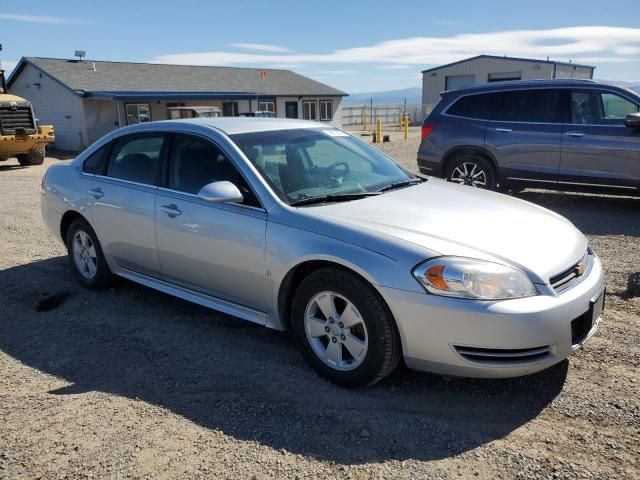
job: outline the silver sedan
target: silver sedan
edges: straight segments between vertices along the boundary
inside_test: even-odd
[[[259,118],[214,118],[140,124],[111,132],[72,161],[51,165],[43,180],[42,213],[47,226],[65,244],[78,279],[88,288],[105,288],[117,275],[196,303],[278,330],[291,329],[304,358],[319,375],[344,386],[368,386],[389,374],[403,357],[408,367],[445,374],[478,377],[508,377],[535,373],[564,359],[591,337],[598,327],[604,302],[603,268],[583,235],[566,219],[541,207],[504,195],[414,175],[368,144],[330,125],[303,121]]]

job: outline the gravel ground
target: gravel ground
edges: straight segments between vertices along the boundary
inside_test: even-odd
[[[603,326],[587,347],[556,367],[532,376],[507,380],[452,379],[400,369],[375,387],[350,392],[323,381],[307,368],[286,334],[264,329],[124,281],[109,291],[93,292],[82,289],[73,278],[61,247],[43,227],[39,210],[40,180],[46,167],[57,160],[49,158],[43,167],[20,168],[15,160],[0,164],[0,245],[0,479],[73,478],[500,478],[640,478],[640,298],[625,298],[627,276],[640,268],[640,199],[526,191],[518,195],[565,215],[587,234],[601,256],[607,273],[609,291]],[[382,148],[414,170],[418,130],[412,128],[410,141],[399,140],[397,132]]]

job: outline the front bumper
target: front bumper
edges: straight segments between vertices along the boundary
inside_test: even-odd
[[[576,338],[575,329],[576,321],[591,313],[594,304],[604,293],[604,277],[600,260],[596,257],[581,282],[559,294],[549,291],[535,297],[491,302],[451,298],[382,287],[382,292],[396,320],[401,337],[405,362],[410,368],[448,375],[489,378],[512,377],[535,373],[561,361],[586,342],[597,330],[600,318],[595,319],[580,337]],[[572,321],[574,321],[574,333],[572,336]]]

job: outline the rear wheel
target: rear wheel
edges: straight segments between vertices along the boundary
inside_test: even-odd
[[[358,387],[374,384],[393,371],[400,359],[401,351],[399,336],[392,317],[386,306],[369,284],[356,275],[337,268],[324,268],[311,274],[302,281],[293,299],[292,318],[294,336],[304,358],[319,375],[337,384],[348,387]]]
[[[496,175],[493,167],[487,159],[479,155],[471,154],[467,154],[455,158],[447,164],[446,179],[451,182],[483,189],[496,190]]]
[[[72,222],[67,233],[66,242],[70,264],[82,284],[88,288],[93,289],[101,289],[109,287],[112,283],[113,277],[102,251],[100,244],[94,231],[85,219],[79,218]]]
[[[18,162],[23,166],[40,165],[44,162],[45,154],[45,146],[38,146],[25,154],[17,155]]]

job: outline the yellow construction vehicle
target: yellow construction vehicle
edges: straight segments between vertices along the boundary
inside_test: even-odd
[[[43,163],[45,156],[45,144],[55,141],[54,129],[52,125],[38,125],[31,103],[24,99],[7,93],[4,71],[0,69],[0,161],[15,157],[21,165],[38,165]]]

